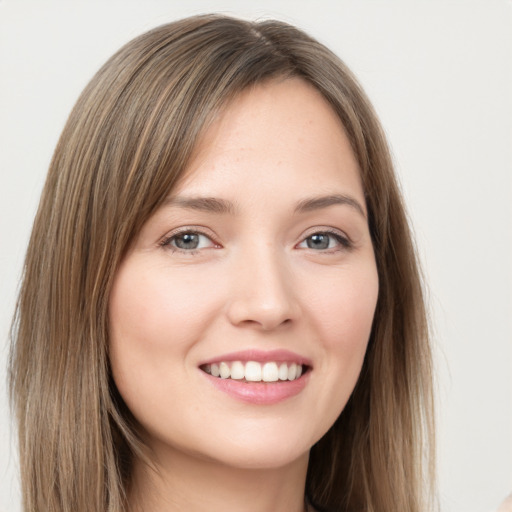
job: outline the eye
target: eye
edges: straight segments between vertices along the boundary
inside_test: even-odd
[[[310,235],[301,242],[298,246],[300,248],[304,248],[322,251],[333,249],[341,247],[349,248],[351,245],[348,239],[337,233],[324,231],[322,232],[316,232]]]
[[[162,246],[169,247],[173,249],[185,252],[192,252],[192,251],[216,246],[216,244],[205,234],[195,231],[181,231],[183,232],[176,233],[167,238],[162,242]]]

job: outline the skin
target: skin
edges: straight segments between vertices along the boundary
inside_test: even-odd
[[[110,299],[111,361],[114,378],[122,397],[142,427],[155,472],[137,461],[129,498],[135,509],[147,512],[187,510],[232,511],[281,511],[302,512],[309,449],[322,437],[342,411],[358,379],[370,333],[378,292],[378,280],[358,166],[340,121],[318,92],[299,78],[259,85],[240,94],[204,134],[186,173],[165,204],[148,220],[119,268]],[[199,367],[203,361],[228,353],[247,349],[292,351],[312,361],[306,385],[298,395],[271,405],[247,403],[218,390]],[[223,211],[185,207],[183,199],[207,197],[230,203]],[[201,233],[197,249],[178,249],[184,231]],[[297,212],[307,199],[340,196],[349,202],[315,202]],[[315,233],[327,240],[327,247],[311,244]]]

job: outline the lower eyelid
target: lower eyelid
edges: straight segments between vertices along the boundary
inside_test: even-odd
[[[206,233],[192,227],[180,229],[168,235],[158,243],[161,247],[171,249],[175,252],[181,252],[190,255],[203,249],[214,248],[218,248],[222,246],[208,233]],[[301,248],[309,249],[318,252],[336,252],[336,249],[348,249],[352,248],[353,244],[349,237],[339,233],[327,230],[320,230],[312,232],[302,239],[297,246]],[[177,238],[187,234],[194,234],[209,240],[205,246],[187,249],[178,247],[172,242]],[[337,242],[338,247],[329,247],[322,249],[316,249],[307,247],[300,247],[306,244],[308,239],[313,235],[326,235]]]
[[[170,234],[163,239],[159,244],[161,247],[173,249],[175,251],[179,251],[189,253],[212,247],[217,247],[220,245],[210,235],[195,229],[183,229],[176,232]],[[204,238],[210,242],[204,247],[200,247],[188,249],[184,249],[176,246],[173,242],[179,237],[189,234],[197,235]]]
[[[348,237],[344,236],[339,233],[326,230],[321,230],[310,233],[306,236],[302,240],[298,245],[301,246],[306,243],[308,239],[315,235],[326,235],[337,242],[340,246],[347,249],[352,247],[352,243]],[[318,249],[318,252],[325,252],[332,251],[335,247],[330,247],[323,249]],[[311,248],[307,247],[305,248],[316,250]]]

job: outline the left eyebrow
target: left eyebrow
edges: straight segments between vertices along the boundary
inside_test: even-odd
[[[354,209],[366,219],[365,211],[362,205],[354,198],[350,196],[338,194],[332,195],[322,196],[304,199],[298,203],[295,209],[295,213],[303,213],[321,209],[336,205],[347,205]]]
[[[235,204],[229,201],[212,197],[188,197],[174,196],[166,199],[163,204],[165,206],[169,206],[181,208],[208,212],[222,214],[234,214],[236,210]]]

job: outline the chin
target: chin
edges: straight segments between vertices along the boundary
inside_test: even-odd
[[[302,458],[307,460],[311,446],[317,441],[320,435],[312,436],[312,433],[295,427],[287,428],[282,418],[277,426],[266,423],[252,421],[239,425],[234,433],[226,429],[214,436],[210,435],[208,439],[209,447],[204,446],[204,451],[209,453],[210,457],[226,465],[243,469],[267,469],[283,467]]]
[[[246,470],[269,470],[282,468],[295,463],[302,458],[307,462],[309,455],[309,448],[298,449],[298,447],[289,446],[278,449],[270,449],[267,447],[263,448],[260,446],[252,446],[237,450],[233,450],[229,455],[225,453],[215,458],[215,461],[225,466]]]

